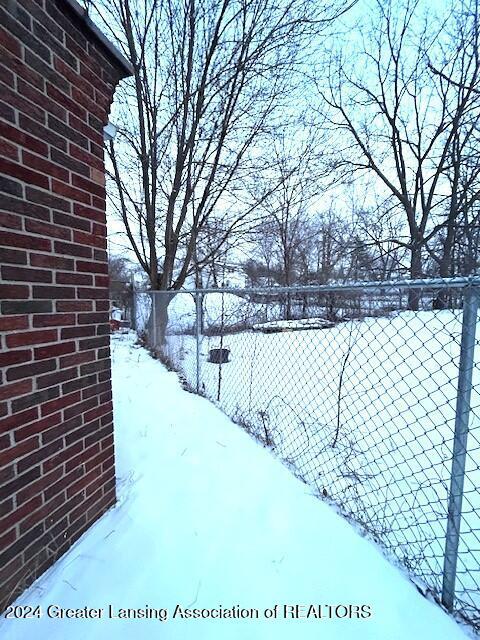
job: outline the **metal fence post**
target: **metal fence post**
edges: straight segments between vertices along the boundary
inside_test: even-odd
[[[201,323],[202,301],[201,295],[197,290],[195,293],[196,315],[196,392],[199,393],[201,384],[200,365],[200,353]]]
[[[479,289],[468,285],[465,291],[457,391],[454,438],[448,512],[442,588],[442,603],[450,612],[453,608],[455,595],[455,587],[462,509],[462,504],[469,424],[476,328],[479,299]]]
[[[136,292],[134,275],[132,273],[131,278],[131,293],[132,297],[131,308],[131,315],[130,322],[131,327],[135,332],[137,328],[136,307]]]
[[[152,290],[152,330],[153,348],[156,349],[157,343],[157,325],[156,302],[156,292]]]

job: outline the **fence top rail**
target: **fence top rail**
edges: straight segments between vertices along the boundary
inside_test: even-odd
[[[428,289],[432,290],[453,289],[462,289],[468,287],[480,287],[480,276],[470,276],[468,277],[438,278],[410,280],[357,282],[348,284],[313,285],[303,286],[275,286],[247,287],[243,288],[237,287],[211,287],[195,289],[165,290],[150,290],[146,293],[174,295],[180,293],[200,294],[219,293],[227,293],[240,295],[253,294],[275,295],[293,293],[297,294],[308,293],[359,292],[383,289],[394,289],[407,291],[413,289]]]

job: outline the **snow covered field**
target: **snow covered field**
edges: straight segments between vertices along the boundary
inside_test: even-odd
[[[249,331],[224,336],[222,346],[230,350],[230,361],[221,366],[207,362],[209,350],[220,346],[220,337],[202,337],[200,367],[201,391],[225,412],[275,449],[318,493],[329,497],[391,550],[410,570],[436,592],[440,594],[451,461],[461,328],[461,313],[452,311],[421,311],[341,323],[332,328],[265,334]],[[466,478],[457,585],[462,607],[476,618],[480,607],[480,446],[480,366],[474,369],[473,407]],[[196,344],[194,335],[168,335],[165,353],[193,388],[196,384]],[[178,326],[175,314],[171,320],[172,331]],[[480,363],[478,348],[475,362]]]
[[[79,542],[17,601],[17,605],[40,605],[42,618],[0,621],[1,640],[162,639],[195,640],[268,640],[321,638],[325,640],[458,640],[467,637],[462,629],[437,606],[421,596],[400,570],[389,563],[377,548],[291,474],[289,470],[206,400],[182,390],[176,374],[167,371],[129,338],[112,340],[113,358],[116,457],[119,502],[81,538]],[[283,604],[368,606],[373,614],[367,618],[283,619]],[[259,610],[259,619],[172,619],[176,604],[192,608],[247,607]],[[116,616],[121,608],[167,609],[168,620],[108,618],[108,605]],[[46,613],[50,604],[52,616],[62,608],[103,607],[102,619],[50,618]],[[280,604],[278,619],[264,619],[263,611]]]

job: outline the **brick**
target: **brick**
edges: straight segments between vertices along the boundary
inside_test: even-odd
[[[28,201],[29,200],[15,198],[4,194],[0,194],[0,209],[1,209],[11,212],[15,212],[28,217],[42,220],[49,221],[51,215],[49,209],[45,207]],[[38,250],[42,250],[42,246],[37,246]],[[43,250],[51,250],[47,249],[43,248]]]
[[[82,190],[60,181],[52,178],[52,189],[54,193],[65,196],[67,198],[89,205],[91,204],[91,198],[90,194]]]
[[[27,148],[31,151],[46,157],[48,154],[48,145],[42,140],[16,128],[4,122],[0,122],[0,135],[22,146]],[[34,124],[34,121],[30,121]]]
[[[12,397],[0,400],[0,461],[15,460],[0,467],[0,544],[9,546],[0,554],[0,592],[13,592],[15,584],[28,584],[53,561],[45,549],[49,544],[60,555],[115,501],[108,329],[108,279],[106,245],[103,127],[107,120],[113,92],[121,74],[103,47],[94,45],[75,13],[65,9],[59,0],[10,0],[0,6],[0,220],[1,232],[0,265],[0,331],[4,331],[0,356],[0,393]],[[6,604],[2,595],[0,609]]]
[[[38,90],[29,83],[23,80],[19,76],[17,79],[17,89],[21,95],[22,95],[33,103],[41,105],[43,108],[61,119],[66,120],[67,117],[65,108],[52,99],[48,97],[45,93]]]
[[[44,313],[48,313],[52,311],[52,301],[34,300],[22,300],[20,301],[10,301],[2,302],[1,305],[2,313],[6,315],[11,314],[21,314]],[[28,324],[24,327],[16,327],[19,328],[28,328]]]
[[[0,176],[0,192],[15,196],[15,197],[23,198],[23,187],[21,183],[10,178],[5,176]]]
[[[31,349],[26,350],[10,350],[0,353],[0,367],[4,367],[29,361],[33,358],[33,353]]]
[[[17,504],[21,505],[22,504],[41,492],[42,492],[45,487],[54,482],[62,475],[63,471],[58,469],[41,476],[41,467],[38,466],[29,471],[20,478],[21,482],[20,486],[15,487]]]
[[[61,300],[56,302],[56,310],[59,312],[68,312],[89,311],[93,309],[93,305],[92,301],[88,301],[84,300],[80,301],[74,300]]]
[[[10,368],[7,373],[7,380],[11,381],[34,376],[54,370],[56,367],[56,360],[45,360],[47,361],[35,362],[26,364]]]
[[[53,214],[53,222],[56,224],[65,226],[71,228],[75,228],[80,229],[84,231],[91,232],[91,224],[88,220],[55,211]]]
[[[29,167],[34,168],[58,179],[64,181],[69,181],[69,172],[65,169],[45,159],[30,153],[27,151],[23,150],[22,155],[22,160],[25,165]]]
[[[78,316],[78,324],[89,324],[100,323],[105,320],[105,313],[80,313]]]
[[[79,427],[82,423],[82,416],[77,416],[69,420],[58,419],[56,425],[42,433],[42,441],[50,442],[64,436]],[[60,454],[57,455],[42,465],[45,471],[48,471],[54,468],[72,455],[74,455],[81,449],[83,445],[75,446],[75,450]],[[57,415],[61,416],[61,412]]]
[[[72,392],[76,390],[82,390],[82,399],[86,399],[84,397],[83,390],[92,386],[96,384],[97,378],[96,373],[91,375],[82,377],[77,377],[66,383],[62,385],[62,393],[68,393]]]
[[[75,404],[81,400],[81,395],[78,391],[58,398],[46,403],[41,406],[41,413],[42,417],[58,411],[65,408]]]
[[[8,59],[16,59],[7,52],[5,52],[0,46],[0,51],[2,54],[2,58],[0,58],[0,72],[2,79],[3,84],[11,87],[15,87],[15,76],[12,70],[14,68],[14,64],[10,67],[9,62],[11,61]],[[8,68],[2,63],[6,63],[9,67]],[[8,121],[11,119],[7,117]]]
[[[10,247],[14,247],[32,249],[43,251],[51,251],[51,242],[47,239],[34,237],[30,235],[17,234],[9,232],[2,232],[1,237],[1,241]]]
[[[75,298],[76,295],[75,288],[71,287],[61,287],[34,285],[33,288],[33,297],[40,299],[49,299],[56,300],[64,298],[67,299],[71,298]]]
[[[4,565],[13,558],[32,542],[39,539],[43,532],[43,523],[31,529],[23,536],[19,538],[16,542],[8,547],[4,552],[0,554],[0,566]]]
[[[89,349],[95,349],[109,345],[109,336],[100,336],[102,337],[91,338],[80,340],[79,345],[79,350],[82,351]]]
[[[67,110],[71,112],[76,114],[79,118],[85,119],[87,113],[84,107],[83,107],[74,100],[73,100],[67,95],[52,84],[47,81],[46,87],[46,91],[48,96],[52,98],[56,103],[61,105]]]
[[[26,329],[29,327],[28,318],[24,315],[17,316],[13,315],[14,316],[0,317],[0,331],[8,331]],[[13,304],[5,301],[2,305],[2,313],[5,314],[6,313],[3,309],[4,305]]]
[[[18,442],[33,435],[39,434],[43,444],[45,441],[45,434],[56,425],[61,422],[61,413],[50,414],[50,415],[39,420],[36,420],[15,430],[14,435],[15,441]],[[34,408],[38,411],[38,407]]]
[[[101,127],[97,130],[91,127],[88,123],[81,119],[70,113],[68,117],[69,126],[82,134],[87,138],[94,141],[98,144],[103,144],[103,127]]]
[[[95,311],[106,311],[108,312],[110,308],[110,300],[95,300]],[[106,333],[110,333],[110,325],[108,325],[108,331],[105,330],[105,325],[101,326],[103,327],[98,327],[97,335],[103,335]]]
[[[20,58],[21,56],[21,48],[19,40],[15,38],[13,34],[2,27],[0,27],[0,44],[7,49],[17,57]]]
[[[29,184],[33,184],[44,189],[49,189],[49,181],[48,177],[24,166],[3,158],[0,158],[0,171]]]
[[[11,480],[15,477],[15,468],[13,464],[12,464],[8,466],[3,466],[0,470],[0,485],[2,485]],[[1,515],[1,511],[0,509],[0,513]],[[7,436],[8,438],[8,433]]]
[[[56,253],[64,255],[86,258],[92,258],[92,248],[85,246],[78,246],[77,244],[67,243],[68,242],[55,241],[54,245]]]
[[[108,259],[107,253],[105,250],[95,249],[94,248],[93,256],[94,260],[100,261],[105,263]]]
[[[70,155],[83,163],[89,168],[92,167],[104,173],[104,165],[103,160],[94,155],[82,148],[78,147],[71,142],[69,145],[69,151]],[[87,177],[90,175],[90,172],[85,174],[81,172],[76,172]]]
[[[2,451],[0,451],[0,466],[5,465],[16,460],[29,453],[35,449],[39,447],[39,441],[38,437],[34,437],[17,444],[10,448]],[[23,468],[22,471],[26,470],[26,468]]]
[[[40,191],[33,188],[26,188],[26,196],[28,200],[47,207],[68,212],[71,212],[71,204],[69,200],[56,196],[49,192]]]
[[[44,125],[46,121],[46,111],[37,104],[32,103],[26,99],[13,88],[7,87],[3,84],[2,89],[3,97],[7,100],[9,105],[22,112],[27,113],[32,118],[41,124]],[[11,121],[15,124],[15,116]]]
[[[65,328],[61,330],[61,339],[67,339],[94,336],[96,329],[96,325],[87,325],[85,326],[78,326]]]
[[[108,289],[110,281],[109,276],[96,276],[95,279],[95,287],[100,288],[104,287],[103,288],[108,291]],[[108,297],[110,296],[105,296]]]
[[[76,367],[73,367],[68,369],[64,369],[47,375],[41,376],[37,379],[37,388],[41,389],[74,379],[78,379],[78,371]],[[62,387],[62,393],[66,393],[65,387]],[[73,392],[76,389],[72,389]]]
[[[84,449],[77,455],[71,458],[65,465],[65,470],[67,474],[69,472],[76,467],[84,465],[88,460],[101,453],[99,443],[95,443],[89,447]]]
[[[0,420],[0,432],[5,432],[11,430],[29,423],[37,419],[38,415],[38,408],[34,407],[22,412],[15,414],[4,419]]]
[[[20,523],[19,528],[20,535],[22,535],[32,527],[41,521],[45,521],[47,517],[52,515],[58,507],[65,503],[65,495],[60,494],[48,503],[42,504],[42,498],[40,497],[40,503],[37,509],[30,509],[30,513],[25,515],[28,516]],[[57,522],[56,516],[48,518],[48,522]]]
[[[68,93],[70,89],[70,85],[61,74],[57,73],[54,69],[38,57],[28,51],[25,52],[25,63],[42,76],[47,81],[54,85],[63,92]]]
[[[88,422],[95,419],[103,416],[106,414],[111,414],[113,409],[111,401],[101,405],[89,411],[84,414],[84,418],[85,422]]]
[[[81,414],[82,414],[98,405],[98,400],[95,396],[94,398],[90,398],[67,408],[64,411],[64,418],[67,419],[72,418]]]
[[[73,235],[73,241],[80,244],[84,244],[101,249],[103,249],[107,246],[106,239],[102,236],[98,236],[91,233],[85,233],[81,231],[74,230]]]
[[[77,58],[59,42],[59,40],[52,36],[50,30],[45,28],[40,22],[33,22],[33,32],[43,43],[47,45],[49,49],[57,54],[63,62],[69,65],[72,69],[77,70],[79,65]]]
[[[34,356],[35,360],[60,356],[65,354],[74,352],[76,349],[76,343],[72,341],[73,342],[63,342],[53,345],[39,347],[34,349]],[[53,333],[57,334],[56,329]]]
[[[36,496],[22,506],[18,508],[12,513],[5,517],[0,520],[0,530],[5,531],[14,526],[19,522],[25,518],[30,514],[40,507],[42,503],[42,496]],[[2,546],[0,543],[0,549]]]
[[[81,91],[92,99],[95,95],[94,90],[90,83],[83,78],[79,74],[74,72],[70,67],[66,65],[64,61],[57,56],[54,56],[54,68],[73,85],[76,89]]]
[[[79,287],[77,290],[77,299],[84,299],[95,300],[99,299],[108,300],[109,298],[109,292],[108,288],[87,288]]]
[[[88,148],[88,141],[86,137],[82,134],[72,127],[67,125],[63,122],[54,116],[50,114],[48,116],[48,128],[60,135],[64,138],[75,143],[77,145],[84,148]]]
[[[49,254],[36,254],[30,253],[30,264],[35,267],[44,268],[70,270],[74,270],[74,260],[71,258],[67,258]]]
[[[81,176],[73,175],[72,178],[72,184],[77,187],[89,192],[90,193],[98,196],[103,197],[105,193],[105,188],[92,181]]]
[[[0,22],[5,29],[42,58],[48,62],[50,62],[51,58],[50,50],[39,40],[33,36],[28,29],[23,26],[2,8],[0,6]],[[19,8],[17,4],[16,13],[18,18]]]
[[[28,395],[16,400],[12,400],[12,408],[14,412],[21,411],[30,407],[35,406],[54,398],[58,397],[60,391],[58,387],[52,387],[47,389]]]
[[[21,475],[17,475],[12,481],[0,487],[0,501],[1,501],[18,492],[31,483],[40,476],[40,467],[38,466]],[[17,493],[17,504],[19,504],[19,496]],[[29,497],[36,494],[29,494]]]
[[[27,264],[27,254],[26,252],[13,249],[9,249],[4,247],[0,247],[0,263],[15,264]]]
[[[41,221],[33,220],[27,220],[25,224],[26,230],[29,232],[45,236],[52,238],[57,238],[67,240],[71,240],[71,231],[67,228],[46,223]]]
[[[64,151],[67,149],[67,141],[62,137],[47,127],[41,125],[36,121],[21,113],[19,115],[19,125],[22,130],[27,133],[37,137],[39,139]],[[32,151],[36,151],[36,149],[31,149]],[[47,155],[46,153],[41,155]]]
[[[8,335],[6,338],[6,343],[8,347],[12,348],[37,344],[52,342],[57,340],[57,330],[50,329],[48,330],[43,330],[24,332]]]
[[[106,359],[96,362],[82,365],[80,368],[81,375],[86,375],[90,373],[99,372],[106,370],[110,370],[110,359]]]
[[[71,325],[75,324],[75,314],[46,314],[44,315],[36,316],[33,320],[33,326],[34,328],[58,326],[58,327]]]
[[[8,399],[29,393],[32,390],[33,386],[32,380],[25,380],[17,382],[10,384],[0,386],[0,400]]]
[[[105,211],[101,209],[97,209],[92,207],[88,207],[78,203],[74,203],[74,213],[78,216],[87,218],[95,221],[104,223],[106,218],[105,217]]]
[[[29,468],[34,466],[55,454],[63,448],[63,441],[60,439],[41,447],[36,450],[31,454],[21,459],[17,464],[18,473],[25,471]]]
[[[93,223],[92,232],[94,235],[103,236],[105,239],[107,236],[107,228],[105,224],[95,223]]]
[[[55,275],[57,284],[64,284],[87,285],[93,285],[93,278],[91,275],[85,274],[62,272],[57,272]]]
[[[108,274],[108,264],[89,261],[78,260],[76,264],[77,271],[83,272],[103,274]]]
[[[0,100],[0,117],[13,123],[15,123],[15,113],[14,109],[4,102]],[[1,88],[4,89],[4,87]],[[6,93],[5,90],[4,93]]]
[[[17,230],[22,230],[23,222],[22,218],[14,214],[9,213],[0,211],[0,227],[12,229]]]
[[[3,279],[13,281],[38,282],[48,283],[52,282],[52,272],[49,270],[32,269],[16,266],[7,266],[3,265],[1,269]]]
[[[15,145],[4,139],[0,139],[0,155],[4,157],[8,158],[14,161],[18,161],[20,156],[19,148]]]

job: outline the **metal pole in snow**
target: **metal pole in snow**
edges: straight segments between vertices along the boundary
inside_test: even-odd
[[[200,364],[200,352],[201,322],[202,300],[201,295],[197,290],[195,293],[196,315],[196,390],[199,394],[201,385]]]
[[[468,285],[465,291],[457,391],[454,438],[449,500],[443,575],[442,596],[442,603],[450,612],[453,608],[455,595],[455,587],[461,522],[464,481],[469,423],[476,327],[479,298],[479,289]]]
[[[156,349],[157,343],[157,325],[156,302],[156,292],[152,291],[152,327],[153,348]]]
[[[131,275],[131,293],[132,297],[131,308],[131,315],[130,324],[132,328],[135,332],[137,328],[136,315],[136,299],[135,278],[133,272]]]

